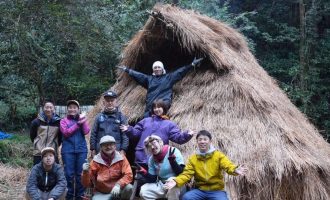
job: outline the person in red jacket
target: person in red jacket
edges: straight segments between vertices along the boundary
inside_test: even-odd
[[[133,177],[132,171],[129,163],[125,156],[117,151],[116,150],[116,143],[115,139],[111,136],[106,135],[101,138],[100,143],[101,150],[93,159],[90,163],[83,163],[82,184],[86,187],[94,187],[94,191],[93,200],[114,199],[129,199],[132,193],[133,188],[131,184]]]

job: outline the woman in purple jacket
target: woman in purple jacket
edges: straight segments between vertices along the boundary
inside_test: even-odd
[[[63,135],[63,139],[61,153],[64,166],[65,178],[66,176],[68,190],[67,194],[66,199],[81,199],[84,194],[84,188],[81,183],[82,166],[86,159],[88,150],[87,148],[87,144],[84,136],[90,132],[90,128],[87,122],[87,118],[83,114],[79,115],[79,102],[75,100],[69,100],[67,103],[67,116],[60,121],[60,129]],[[75,183],[73,182],[75,179]]]
[[[148,162],[148,158],[146,154],[144,149],[144,145],[143,141],[150,135],[157,135],[163,140],[164,144],[169,144],[169,140],[179,144],[183,144],[189,141],[193,136],[195,132],[193,131],[185,131],[181,132],[177,124],[170,120],[166,115],[167,111],[167,107],[164,101],[160,100],[155,100],[152,105],[152,116],[143,119],[137,123],[134,127],[126,125],[121,125],[120,127],[122,131],[126,133],[128,137],[132,139],[139,138],[138,144],[135,149],[135,162],[146,167]]]

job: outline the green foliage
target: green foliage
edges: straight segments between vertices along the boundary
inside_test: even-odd
[[[12,138],[3,140],[0,140],[0,162],[11,165],[12,166],[20,166],[26,168],[30,168],[33,164],[32,160],[33,154],[32,156],[33,148],[31,142],[27,134],[26,135],[20,134],[14,134]]]

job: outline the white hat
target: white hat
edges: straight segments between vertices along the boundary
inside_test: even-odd
[[[100,145],[104,143],[116,143],[115,139],[114,138],[114,137],[107,135],[105,136],[103,136],[100,140]]]
[[[155,61],[152,66],[152,70],[153,69],[157,66],[162,68],[163,72],[163,74],[166,74],[166,71],[162,62],[160,61]],[[153,74],[154,76],[154,73]]]

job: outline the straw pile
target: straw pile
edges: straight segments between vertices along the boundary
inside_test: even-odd
[[[273,79],[263,70],[249,50],[243,36],[235,30],[220,22],[194,12],[180,9],[169,5],[156,5],[150,17],[143,28],[136,34],[123,51],[121,64],[150,75],[152,63],[157,60],[163,61],[167,71],[171,71],[192,61],[195,56],[202,56],[206,57],[201,66],[193,70],[181,81],[175,85],[173,103],[169,113],[171,119],[178,123],[182,129],[205,129],[213,133],[215,138],[214,143],[236,163],[244,163],[249,167],[250,171],[246,177],[227,177],[227,189],[232,199],[251,199],[255,200],[282,199],[322,200],[330,199],[330,147],[320,135],[316,129],[299,110],[295,107]],[[118,71],[118,80],[112,89],[116,90],[120,94],[119,101],[122,110],[133,122],[143,115],[146,91],[125,73]],[[195,147],[194,140],[180,147],[186,156],[192,152]],[[97,103],[96,107],[89,115],[91,120],[101,108],[100,99]]]

